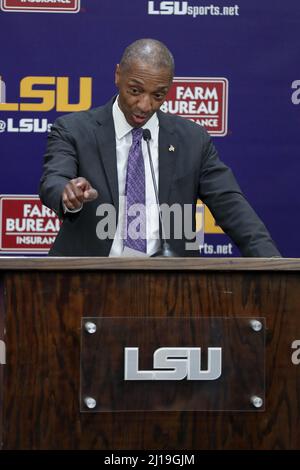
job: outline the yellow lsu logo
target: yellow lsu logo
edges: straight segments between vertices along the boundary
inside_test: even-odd
[[[27,76],[22,79],[20,83],[20,96],[21,100],[26,98],[26,102],[14,103],[0,103],[0,111],[31,111],[45,112],[50,111],[55,108],[59,112],[70,112],[81,111],[90,109],[92,102],[92,77],[80,77],[79,86],[79,101],[76,103],[69,103],[69,77],[35,76]],[[40,88],[42,85],[52,86],[54,89],[48,89]],[[39,99],[39,102],[28,102],[29,98]],[[36,86],[40,86],[37,90]]]

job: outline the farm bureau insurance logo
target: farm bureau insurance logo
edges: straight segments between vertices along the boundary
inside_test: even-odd
[[[184,77],[175,77],[171,88],[161,109],[162,111],[166,112],[190,119],[196,123],[205,127],[211,136],[225,136],[227,133],[228,111],[228,80],[224,78]]]
[[[80,0],[1,0],[1,10],[9,12],[28,12],[61,13],[78,13],[80,9]]]
[[[12,254],[19,253],[35,254],[40,253],[47,253],[54,242],[60,227],[60,222],[55,212],[43,205],[37,195],[26,196],[20,195],[0,195],[0,253]]]

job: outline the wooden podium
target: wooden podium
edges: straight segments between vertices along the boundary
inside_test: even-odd
[[[187,259],[183,258],[157,259],[59,258],[4,258],[0,258],[0,340],[6,347],[6,364],[0,365],[0,436],[3,449],[148,449],[196,450],[205,449],[300,449],[299,419],[300,413],[300,280],[300,259]],[[265,411],[149,411],[90,413],[81,413],[79,403],[81,322],[83,317],[121,316],[195,317],[265,317]]]

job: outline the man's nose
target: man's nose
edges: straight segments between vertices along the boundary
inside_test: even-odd
[[[139,106],[139,110],[144,113],[147,114],[151,111],[152,108],[151,97],[145,94],[146,95],[141,95],[140,98],[138,105]]]

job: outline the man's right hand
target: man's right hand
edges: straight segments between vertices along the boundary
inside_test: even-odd
[[[85,178],[79,177],[69,181],[65,187],[63,191],[62,198],[63,203],[67,209],[71,211],[80,209],[82,207],[83,203],[91,201],[98,197],[98,193]]]

